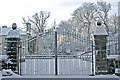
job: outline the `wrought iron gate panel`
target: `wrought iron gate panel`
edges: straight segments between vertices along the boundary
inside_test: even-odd
[[[26,75],[55,75],[56,73],[56,68],[57,70],[57,74],[60,75],[88,75],[92,74],[92,63],[93,43],[91,39],[92,38],[89,38],[81,36],[77,33],[66,32],[64,29],[63,31],[57,30],[56,32],[57,34],[55,38],[55,31],[53,30],[47,30],[41,33],[36,36],[30,38],[24,41],[21,42],[23,43],[22,46],[23,48],[22,53],[22,57],[25,58],[25,62],[22,62],[21,65],[21,74]],[[56,61],[57,59],[57,66],[55,66]],[[57,57],[56,58],[55,53],[57,53]],[[29,46],[29,50],[28,48]],[[58,41],[55,41],[56,40]]]

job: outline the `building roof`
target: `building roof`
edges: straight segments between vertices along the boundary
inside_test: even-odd
[[[8,35],[9,31],[10,32],[11,29],[12,31],[12,27],[9,27],[5,28],[1,28],[1,32],[0,35],[6,35],[4,36]],[[20,35],[27,35],[25,32],[18,28],[15,30],[18,30],[20,33]]]
[[[94,35],[108,35],[108,34],[105,28],[103,27],[105,26],[98,26],[95,28]]]

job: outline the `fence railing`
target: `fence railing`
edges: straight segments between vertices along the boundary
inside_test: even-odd
[[[106,46],[107,54],[108,55],[120,55],[119,50],[118,38],[109,38],[108,37],[106,45],[107,44]]]

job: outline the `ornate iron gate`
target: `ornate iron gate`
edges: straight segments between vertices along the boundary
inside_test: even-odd
[[[47,30],[41,33],[36,36],[30,38],[24,41],[22,41],[22,49],[24,49],[20,52],[22,52],[21,56],[24,58],[25,58],[25,62],[21,62],[21,68],[20,70],[21,74],[26,75],[63,75],[90,75],[94,73],[93,64],[94,64],[93,59],[93,41],[89,38],[81,36],[77,33],[66,32],[64,29],[63,31],[57,30]]]

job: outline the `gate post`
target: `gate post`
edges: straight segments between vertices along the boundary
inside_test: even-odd
[[[120,0],[118,3],[118,30],[119,28],[118,33],[118,46],[119,52],[118,50],[119,54],[118,52],[118,58],[117,63],[118,61],[117,65],[118,63],[118,68],[116,68],[115,73],[116,74],[117,72],[117,75],[120,75]]]
[[[106,40],[107,42],[106,37],[108,35],[106,30],[105,30],[104,26],[100,26],[102,25],[102,22],[100,21],[97,22],[97,28],[96,26],[94,34],[95,44],[95,48],[96,52],[95,57],[95,66],[96,64],[95,69],[95,74],[107,74],[107,61],[106,48]]]
[[[6,39],[7,46],[7,50],[6,53],[8,57],[7,64],[7,69],[11,69],[14,73],[20,74],[21,73],[20,68],[21,70],[21,66],[19,65],[21,65],[20,60],[20,55],[19,46],[17,45],[20,45],[20,34],[18,30],[17,31],[17,27],[16,23],[13,23],[12,26],[12,30],[10,30],[8,34],[5,39]]]
[[[58,75],[57,66],[57,31],[55,29],[55,75]]]

